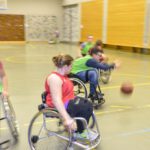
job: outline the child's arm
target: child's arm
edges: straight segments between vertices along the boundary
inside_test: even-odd
[[[0,62],[0,75],[2,82],[3,90],[2,88],[2,93],[4,96],[8,96],[8,83],[6,74],[3,66],[2,62]]]

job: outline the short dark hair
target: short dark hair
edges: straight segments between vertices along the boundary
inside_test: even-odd
[[[95,54],[101,53],[101,50],[95,47],[91,48],[89,51],[89,55],[93,56],[91,55]]]
[[[104,43],[100,40],[97,40],[95,44],[95,46],[102,46],[103,44]]]

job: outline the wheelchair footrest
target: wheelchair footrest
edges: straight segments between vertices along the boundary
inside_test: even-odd
[[[105,99],[103,97],[103,99],[92,101],[93,107],[96,109],[98,109],[101,105],[105,103]]]

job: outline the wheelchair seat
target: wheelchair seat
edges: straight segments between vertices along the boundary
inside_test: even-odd
[[[51,108],[46,104],[46,100],[47,92],[45,90],[41,95],[42,100],[42,104],[38,105],[38,110],[41,111],[45,109],[50,109],[51,111],[58,112],[56,108]]]
[[[86,77],[86,81],[82,80],[78,75],[71,73],[67,76],[70,78],[74,78],[78,79],[84,83],[88,83],[88,79],[87,74],[88,76],[88,72],[87,70]]]
[[[41,95],[42,100],[42,104],[38,105],[38,110],[40,111],[46,108],[48,108],[47,103],[46,105],[46,100],[47,92],[44,91]]]
[[[81,80],[79,76],[75,74],[71,73],[67,75],[69,76],[67,77],[71,78],[75,78],[80,80],[84,83],[87,83],[85,81]]]

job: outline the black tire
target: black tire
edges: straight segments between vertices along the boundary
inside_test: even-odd
[[[7,97],[6,101],[4,98],[3,102],[4,100],[4,111],[8,125],[12,136],[15,142],[19,141],[18,140],[19,133],[18,129],[19,131],[19,127],[16,117],[15,112],[11,103],[9,99]]]
[[[73,82],[74,86],[74,91],[75,95],[81,97],[88,98],[88,96],[87,89],[85,85],[80,79],[75,78],[71,78],[69,79]]]
[[[68,133],[64,128],[64,126],[59,124],[60,120],[60,117],[58,113],[53,111],[49,109],[43,109],[34,116],[30,123],[28,130],[28,140],[30,147],[31,150],[46,150],[51,149],[60,150],[58,149],[66,150],[70,142],[69,143],[70,137],[69,131]],[[56,135],[65,136],[66,139],[69,139],[67,140],[65,140],[58,136]]]

